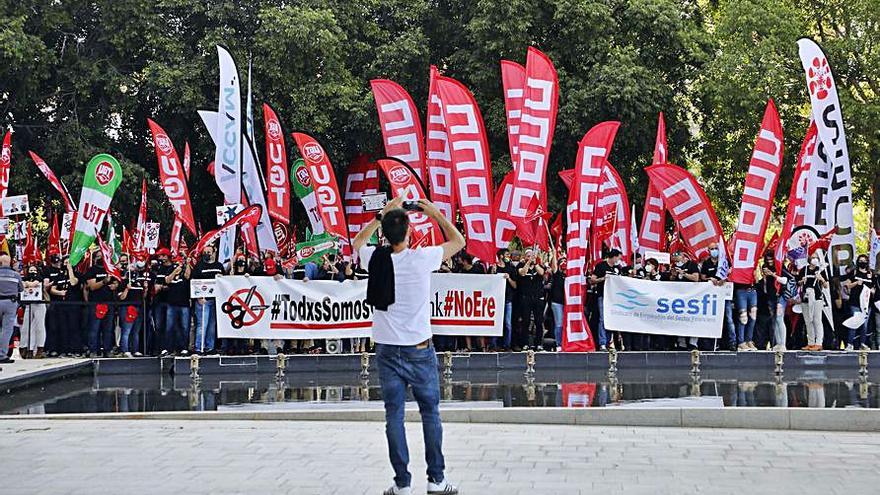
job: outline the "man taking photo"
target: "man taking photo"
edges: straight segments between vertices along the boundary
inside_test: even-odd
[[[423,425],[428,481],[427,494],[457,494],[459,490],[445,479],[444,472],[445,467],[442,451],[442,427],[439,414],[440,395],[437,358],[432,342],[430,318],[430,284],[431,272],[438,270],[444,260],[450,258],[465,246],[465,239],[431,202],[424,200],[406,204],[407,209],[418,209],[437,222],[448,240],[441,245],[414,249],[409,248],[409,220],[406,211],[400,207],[404,201],[399,197],[391,201],[353,240],[353,247],[369,270],[367,301],[375,307],[371,335],[376,344],[376,356],[386,414],[386,433],[391,463],[395,473],[394,484],[384,495],[411,495],[411,475],[407,468],[409,457],[404,425],[404,408],[407,385],[411,388],[419,407]],[[367,242],[380,225],[389,245],[381,247],[365,246]]]

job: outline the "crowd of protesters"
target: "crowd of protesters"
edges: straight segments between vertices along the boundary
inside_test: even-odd
[[[315,353],[328,352],[325,340],[254,340],[217,338],[214,299],[190,299],[190,280],[249,274],[301,280],[354,280],[367,278],[366,269],[330,254],[320,260],[283,268],[281,260],[268,254],[261,259],[237,252],[228,264],[218,263],[215,248],[209,245],[197,259],[160,249],[151,257],[119,257],[120,279],[107,272],[99,250],[91,252],[90,269],[76,270],[56,251],[50,251],[45,262],[28,263],[18,272],[10,255],[0,255],[0,341],[0,360],[7,359],[13,334],[19,335],[19,350],[23,359],[60,356],[87,357],[208,354]],[[880,314],[874,303],[880,299],[880,276],[869,268],[868,256],[858,256],[856,266],[844,275],[830,277],[816,255],[800,270],[788,258],[778,271],[771,253],[765,254],[754,285],[734,284],[734,298],[726,303],[721,339],[701,339],[619,332],[605,328],[603,314],[604,283],[609,274],[659,281],[724,283],[718,275],[719,251],[714,245],[704,260],[692,260],[683,252],[673,253],[669,265],[636,257],[633,267],[626,264],[617,250],[610,250],[588,273],[584,310],[598,350],[725,350],[736,351],[806,349],[810,350],[877,349],[876,328],[880,323]],[[437,350],[465,352],[492,351],[561,350],[565,293],[566,257],[529,249],[521,251],[501,249],[494,261],[478,260],[463,252],[443,264],[440,272],[474,274],[502,274],[505,280],[504,328],[502,337],[434,337]],[[853,330],[842,323],[859,310],[861,292],[871,291],[871,316]],[[366,352],[372,348],[368,338],[338,340],[337,352]],[[18,302],[20,290],[42,286],[43,302]],[[829,304],[833,323],[822,317]]]

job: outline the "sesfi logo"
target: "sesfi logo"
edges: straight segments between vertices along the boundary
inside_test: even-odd
[[[612,305],[617,308],[628,311],[650,311],[660,314],[712,316],[718,315],[718,294],[705,294],[699,297],[681,298],[670,298],[666,297],[654,298],[650,297],[648,293],[640,292],[632,288],[616,294],[622,300]]]

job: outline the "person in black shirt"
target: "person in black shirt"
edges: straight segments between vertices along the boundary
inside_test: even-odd
[[[112,303],[116,301],[116,294],[120,281],[110,275],[105,266],[101,251],[96,249],[92,254],[92,268],[84,274],[88,291],[88,296],[90,315],[90,321],[88,338],[89,354],[95,356],[99,354],[99,349],[103,349],[103,357],[109,357],[114,346],[115,334],[115,307]]]
[[[543,314],[545,309],[544,288],[544,279],[545,271],[538,256],[534,250],[526,250],[524,259],[519,265],[517,269],[518,278],[517,285],[523,310],[522,315],[522,326],[520,330],[520,339],[523,347],[536,349],[542,337],[543,329]],[[530,316],[534,319],[534,332],[530,326]]]
[[[873,274],[869,269],[869,265],[868,256],[862,254],[857,257],[855,270],[850,273],[843,280],[843,285],[849,292],[849,306],[851,315],[862,312],[860,299],[863,291],[871,291],[874,284]],[[868,320],[867,316],[859,327],[848,329],[846,350],[852,350],[855,348],[862,350],[870,350],[868,330]]]
[[[598,320],[597,331],[598,335],[599,349],[603,351],[607,350],[608,340],[604,323],[604,310],[603,306],[604,296],[604,285],[607,275],[620,275],[620,269],[618,265],[621,258],[621,252],[616,249],[610,249],[606,254],[604,260],[596,265],[590,278],[591,283],[595,285],[597,301]]]
[[[158,298],[165,304],[166,312],[164,320],[164,327],[159,327],[165,337],[165,344],[162,354],[170,352],[178,352],[182,355],[188,355],[190,317],[189,296],[190,290],[189,283],[191,268],[187,259],[171,264],[169,251],[163,248],[157,251],[160,261],[156,276],[156,285],[158,292]]]
[[[49,297],[49,304],[47,318],[47,350],[52,357],[62,354],[73,355],[81,351],[80,307],[69,304],[62,304],[66,301],[71,285],[79,283],[70,266],[66,261],[62,264],[62,259],[57,249],[51,248],[48,254],[49,265],[44,272],[44,285]]]
[[[567,263],[567,259],[563,254],[557,262],[555,254],[551,252],[551,274],[550,297],[551,310],[554,318],[554,336],[556,343],[556,351],[561,353],[563,341],[563,324],[565,300],[565,286]]]
[[[145,271],[142,263],[140,269],[136,263],[129,263],[129,256],[124,254],[119,257],[119,267],[123,275],[123,280],[118,293],[118,300],[129,304],[119,306],[120,350],[126,357],[141,356],[140,347],[140,335],[144,319],[143,315],[145,305],[144,301],[146,290],[149,284],[149,276]]]
[[[490,268],[490,273],[503,275],[505,279],[505,298],[504,321],[504,332],[499,347],[499,338],[492,338],[492,344],[495,349],[509,350],[511,346],[512,329],[513,302],[515,299],[517,284],[516,280],[518,275],[516,267],[511,262],[509,251],[506,249],[499,249],[496,254],[496,264]]]
[[[690,260],[686,253],[679,251],[673,255],[673,264],[670,271],[670,280],[680,282],[699,282],[701,277],[700,269],[696,262]],[[691,350],[699,348],[699,338],[690,336],[685,344],[685,337],[678,337],[677,342],[678,349],[686,348]]]
[[[461,258],[461,266],[460,273],[469,274],[486,274],[486,270],[481,262],[475,261],[473,256],[467,253],[462,253]],[[487,352],[486,339],[485,337],[476,337],[477,345],[482,352]],[[473,349],[471,336],[465,336],[465,350],[468,352]]]
[[[700,280],[711,282],[717,286],[723,286],[726,280],[726,275],[723,277],[718,274],[720,260],[719,259],[720,252],[717,243],[713,243],[709,245],[709,257],[704,260],[700,269]],[[726,298],[724,312],[724,322],[722,338],[726,337],[728,344],[728,350],[733,351],[737,351],[737,341],[736,328],[733,318],[733,300]]]
[[[195,352],[201,354],[214,352],[217,329],[216,325],[215,298],[200,298],[195,301],[194,311],[195,329]],[[212,280],[224,274],[223,265],[217,261],[214,245],[208,245],[204,249],[198,262],[192,272],[192,280]]]

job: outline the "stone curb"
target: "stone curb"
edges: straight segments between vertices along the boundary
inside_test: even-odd
[[[532,424],[552,425],[678,427],[695,428],[735,428],[773,430],[845,431],[880,432],[880,410],[848,408],[844,409],[773,408],[677,408],[631,409],[610,407],[581,409],[561,408],[496,408],[440,409],[443,422],[454,423]],[[135,413],[58,414],[44,415],[0,415],[0,421],[19,420],[257,420],[292,421],[353,421],[384,422],[384,410],[347,410],[294,411],[179,411]],[[419,411],[407,410],[406,421],[419,421]]]
[[[0,390],[4,391],[10,391],[50,381],[68,376],[89,372],[93,369],[93,364],[92,360],[86,359],[80,359],[67,363],[54,365],[47,368],[39,368],[13,376],[0,378]]]

